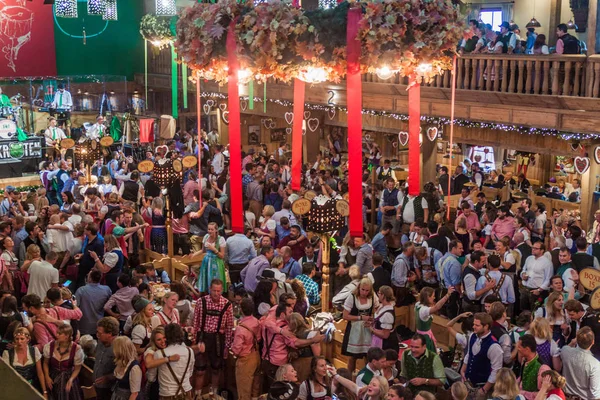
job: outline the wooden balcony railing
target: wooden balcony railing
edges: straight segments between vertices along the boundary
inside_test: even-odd
[[[457,60],[457,89],[487,92],[582,97],[600,98],[600,55],[535,55],[479,54],[459,56]],[[149,55],[149,73],[170,75],[171,71],[170,48],[165,48],[157,52],[153,51]],[[375,74],[363,74],[363,82],[372,83],[407,85],[409,80],[396,75],[384,81]],[[425,87],[451,89],[451,74],[446,72],[436,77],[433,82],[422,85]]]

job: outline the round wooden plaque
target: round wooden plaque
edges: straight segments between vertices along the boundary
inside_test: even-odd
[[[310,201],[312,201],[316,196],[316,192],[312,190],[305,191],[304,198]]]
[[[345,217],[349,216],[350,212],[349,207],[349,203],[345,200],[337,200],[336,203],[336,209],[339,214],[344,217]]]
[[[107,147],[111,146],[114,142],[114,139],[110,136],[105,136],[100,139],[100,143],[103,147]]]
[[[60,145],[61,149],[69,149],[75,146],[75,142],[74,140],[70,138],[66,138],[66,139],[61,140]]]
[[[590,297],[590,307],[595,310],[599,310],[600,308],[600,287],[597,287],[592,293]]]
[[[301,198],[297,200],[292,204],[292,212],[297,215],[304,215],[310,212],[311,206],[311,201],[305,198]]]
[[[579,274],[579,278],[581,283],[585,289],[589,290],[593,290],[600,286],[600,271],[593,268],[584,268]]]
[[[153,170],[154,168],[154,163],[150,160],[143,160],[145,161],[141,161],[138,165],[138,170],[143,173],[147,173]]]
[[[174,171],[178,173],[182,171],[183,169],[183,165],[180,159],[174,159],[172,164],[173,166]]]
[[[185,156],[182,160],[182,163],[185,168],[191,168],[197,165],[197,161],[198,161],[196,157],[192,155],[187,155],[189,156]]]

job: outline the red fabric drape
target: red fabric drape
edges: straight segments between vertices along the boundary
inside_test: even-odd
[[[409,194],[414,196],[419,195],[420,191],[420,145],[419,141],[420,131],[420,85],[417,83],[411,86],[408,92],[409,116],[409,141],[408,145],[409,149],[409,170],[408,174],[409,186]]]
[[[360,42],[357,38],[358,26],[361,16],[361,8],[355,8],[348,11],[347,37],[347,91],[348,125],[349,186],[350,226],[350,233],[352,237],[358,237],[363,235],[362,199],[362,87],[359,60],[361,50]]]
[[[155,119],[140,119],[139,122],[140,131],[139,135],[140,139],[140,143],[154,143],[154,125]]]
[[[201,96],[200,77],[198,74],[196,81],[196,89],[197,121],[198,143],[198,179],[199,185],[198,183],[199,194],[202,190],[201,183],[202,176],[201,163],[202,156],[201,133]],[[199,205],[202,206],[202,196],[200,196]]]
[[[302,158],[302,151],[303,139],[302,126],[304,110],[305,86],[305,82],[299,79],[294,79],[294,98],[293,111],[294,117],[293,121],[292,142],[292,179],[291,183],[292,190],[297,191],[301,190]]]
[[[229,168],[230,172],[231,218],[231,223],[232,231],[236,233],[243,233],[244,229],[242,197],[241,150],[241,143],[240,110],[238,84],[238,72],[239,66],[236,52],[235,31],[235,21],[232,21],[229,28],[226,44],[228,59],[228,101],[229,117],[230,121],[229,126],[229,145],[230,157]]]

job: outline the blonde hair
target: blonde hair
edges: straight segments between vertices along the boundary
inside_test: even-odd
[[[53,225],[58,224],[60,224],[60,218],[59,214],[53,214],[49,219],[49,223]]]
[[[296,335],[300,333],[309,329],[308,325],[304,319],[301,314],[294,312],[289,317],[289,322],[288,322],[290,330]]]
[[[348,273],[349,277],[353,280],[361,279],[362,277],[362,275],[360,271],[360,267],[359,267],[356,265],[352,265],[349,269]]]
[[[430,306],[429,301],[430,296],[435,293],[434,289],[430,287],[423,287],[420,292],[419,295],[419,301],[422,305],[426,306]]]
[[[162,326],[158,326],[152,331],[150,339],[150,344],[153,350],[158,350],[158,349],[155,342],[156,338],[156,335],[161,334],[164,336],[165,336],[165,331],[164,326],[160,325]]]
[[[137,325],[142,325],[147,328],[151,326],[151,318],[146,317],[145,308],[138,313],[137,313],[133,319],[133,324],[134,328]]]
[[[386,301],[391,302],[395,302],[395,298],[393,290],[390,286],[384,285],[379,288],[379,292],[383,295]]]
[[[274,215],[275,211],[274,207],[271,205],[265,205],[263,209],[263,214],[268,217],[270,217]]]
[[[552,340],[552,330],[549,322],[547,319],[540,317],[536,317],[530,326],[529,331],[533,336],[539,339],[542,339],[547,341]]]
[[[270,264],[272,268],[279,268],[279,266],[283,264],[283,259],[280,255],[276,256],[271,260],[271,264]]]
[[[67,336],[69,338],[69,342],[72,342],[73,334],[73,330],[70,324],[63,324],[59,326],[57,330],[57,335],[59,334],[63,334]]]
[[[468,390],[466,386],[463,382],[455,382],[451,387],[451,393],[453,400],[466,400],[466,399],[468,395]]]
[[[367,297],[369,298],[373,298],[374,296],[373,284],[369,278],[362,278],[359,284],[355,290],[354,289],[353,295],[357,296],[358,298],[360,295],[360,290],[362,286],[369,286],[370,290],[370,291]]]
[[[36,254],[40,254],[41,256],[41,251],[39,246],[34,244],[32,244],[28,246],[26,252],[26,259],[29,260],[33,259]]]
[[[133,360],[137,359],[137,352],[135,346],[132,341],[128,337],[124,336],[120,336],[115,338],[112,344],[114,356],[114,361],[117,368],[125,369],[129,364]]]
[[[162,211],[164,207],[164,203],[162,199],[163,198],[157,197],[152,200],[151,207],[153,209],[158,209]]]
[[[161,304],[164,305],[168,299],[174,295],[178,295],[177,293],[173,291],[168,291],[170,292],[165,293],[161,300]]]
[[[501,368],[497,373],[496,378],[496,382],[494,386],[494,390],[492,396],[497,397],[513,399],[520,394],[519,386],[518,385],[515,374],[510,369],[506,368]]]
[[[566,383],[566,378],[561,375],[557,372],[553,370],[547,370],[542,373],[542,377],[549,376],[551,377],[551,382],[554,387],[561,389],[565,387]],[[21,329],[27,329],[25,328],[18,328]]]
[[[546,306],[545,305],[546,313],[546,317],[551,323],[555,322],[557,318],[561,318],[564,313],[563,309],[556,311],[554,307],[554,302],[559,299],[563,298],[563,294],[559,292],[554,291],[550,293],[547,299]]]
[[[371,400],[375,399],[379,399],[381,400],[386,399],[388,391],[389,391],[389,384],[386,378],[382,376],[375,376],[371,379],[379,381],[379,395],[375,397],[376,398],[371,397]]]
[[[282,381],[284,380],[284,376],[289,368],[293,368],[292,364],[288,364],[290,363],[280,366],[277,370],[275,376],[275,381]]]
[[[111,234],[107,234],[104,238],[105,246],[110,250],[108,251],[115,249],[120,249],[120,245],[117,240],[115,236]]]
[[[31,335],[28,329],[24,327],[20,327],[16,329],[13,334],[13,338],[15,338],[18,336],[24,336],[28,338],[29,340],[31,339]]]

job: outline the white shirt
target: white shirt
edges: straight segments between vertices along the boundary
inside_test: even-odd
[[[30,275],[30,279],[27,294],[37,294],[41,299],[45,299],[47,291],[52,287],[52,284],[58,284],[59,280],[59,273],[57,269],[48,262],[44,260],[40,261],[33,261],[30,266],[28,271]]]
[[[415,196],[408,195],[408,200],[405,206],[401,209],[402,214],[403,222],[409,224],[415,222],[414,203]],[[427,201],[423,197],[420,204],[424,210],[428,208]]]
[[[213,158],[212,163],[213,168],[216,175],[220,175],[223,171],[224,169],[224,157],[222,153],[216,153]]]
[[[174,373],[178,380],[183,379],[182,387],[186,393],[192,389],[190,382],[191,377],[194,370],[194,361],[195,363],[194,353],[183,344],[177,344],[175,345],[169,345],[164,351],[166,357],[177,354],[180,355],[179,361],[169,363]],[[158,394],[162,397],[174,396],[179,389],[179,382],[174,378],[166,364],[163,364],[158,367],[158,378],[160,390]],[[163,358],[163,351],[158,351],[154,353],[154,359],[158,360]],[[186,371],[184,376],[184,371]]]
[[[86,131],[86,136],[90,139],[94,140],[98,140],[103,137],[107,129],[103,124],[95,123],[90,129]]]
[[[55,142],[60,142],[61,140],[66,138],[66,136],[64,132],[61,128],[57,127],[49,127],[44,131],[44,135],[46,139],[46,144],[51,146],[55,144]]]
[[[73,103],[71,93],[66,90],[58,90],[55,94],[54,98],[51,105],[51,108],[56,109],[62,109],[71,110]]]
[[[524,265],[523,270],[521,273],[522,278],[524,274],[528,276],[528,280],[523,280],[523,285],[531,289],[536,289],[549,290],[550,280],[553,274],[553,264],[549,259],[543,256],[536,259],[533,255],[528,257]]]
[[[494,343],[488,348],[487,356],[491,363],[492,370],[488,378],[488,382],[495,383],[497,371],[501,369],[503,365],[503,356],[504,356],[502,348],[499,343]],[[471,356],[471,350],[473,355],[477,355],[481,349],[481,343],[483,339],[491,334],[491,331],[488,334],[482,337],[477,337],[477,338],[471,349],[468,349],[464,360],[464,364],[467,365],[469,361],[469,357]]]
[[[47,229],[46,233],[47,237],[48,243],[53,251],[59,252],[63,252],[68,250],[73,240],[73,236],[72,232],[74,228],[72,226],[69,221],[64,221],[66,222],[60,225],[69,227],[70,231],[66,231],[57,229]]]

